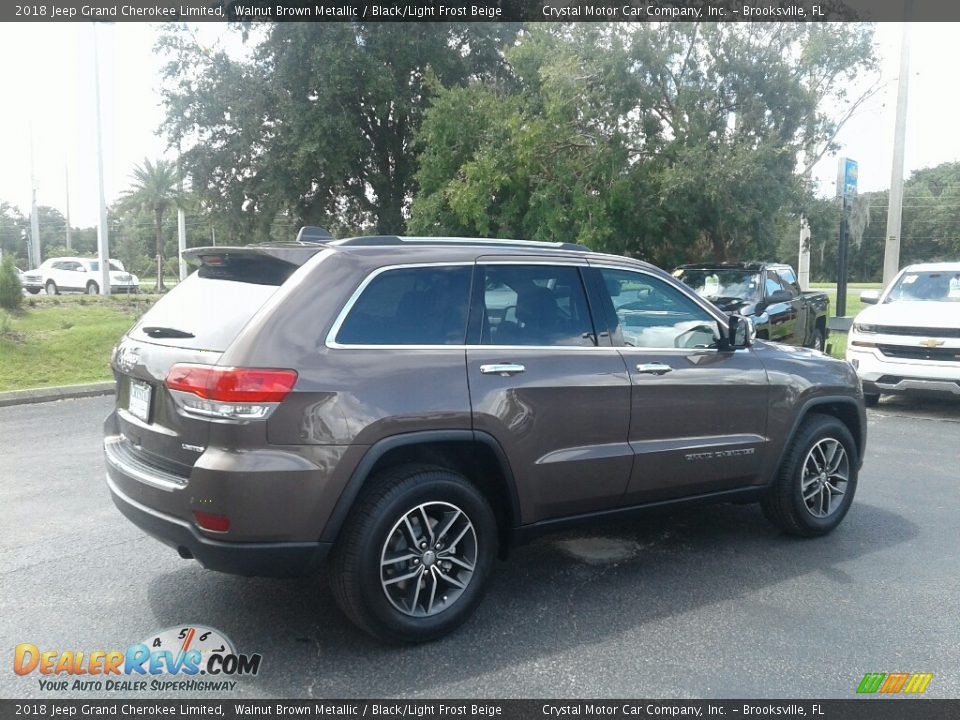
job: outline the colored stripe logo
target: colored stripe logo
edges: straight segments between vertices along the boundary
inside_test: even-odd
[[[919,694],[924,692],[932,679],[933,673],[904,673],[866,673],[855,691],[859,694],[897,694],[901,693],[910,694]]]

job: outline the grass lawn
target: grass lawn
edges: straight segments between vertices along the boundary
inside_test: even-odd
[[[861,302],[859,296],[862,291],[868,289],[879,290],[883,287],[882,283],[848,283],[846,305],[846,316],[853,318],[865,307]],[[832,356],[844,359],[847,340],[846,334],[835,331],[830,333],[827,343]],[[827,292],[830,298],[831,306],[830,311],[832,317],[836,311],[836,300],[837,294],[836,283],[810,283],[811,290],[823,290]]]
[[[23,310],[16,313],[0,312],[0,391],[53,386],[108,380],[112,377],[108,365],[111,350],[121,336],[157,298],[149,295],[103,297],[70,296],[25,298]]]

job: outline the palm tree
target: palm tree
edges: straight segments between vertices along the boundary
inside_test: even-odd
[[[127,207],[152,214],[154,222],[156,238],[157,281],[156,286],[158,291],[164,291],[163,274],[163,262],[164,258],[162,225],[165,212],[181,203],[180,178],[175,162],[160,159],[153,163],[146,158],[142,164],[135,167],[131,176],[132,182],[131,188],[123,194],[122,204]]]

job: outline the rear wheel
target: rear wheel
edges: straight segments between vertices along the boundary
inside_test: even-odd
[[[95,295],[99,294],[99,288],[98,284],[94,281],[89,281],[86,286],[86,294],[91,295]]]
[[[480,601],[497,551],[497,530],[495,516],[484,495],[464,477],[445,469],[424,465],[404,465],[378,474],[355,505],[333,552],[329,577],[337,604],[354,623],[376,637],[389,642],[422,642],[447,634],[467,620]]]
[[[810,347],[818,351],[822,352],[824,351],[825,343],[824,331],[820,327],[816,327],[814,332],[813,339],[812,337]]]
[[[59,295],[59,290],[56,284],[53,280],[48,280],[45,285],[46,295]]]
[[[801,424],[787,452],[777,477],[762,499],[761,505],[765,515],[772,523],[788,533],[805,537],[824,535],[838,526],[850,508],[857,486],[858,460],[856,444],[847,427],[835,417],[813,414]]]

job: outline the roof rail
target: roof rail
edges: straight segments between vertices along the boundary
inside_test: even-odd
[[[334,236],[330,232],[323,228],[315,226],[303,226],[298,233],[296,240],[297,243],[314,244],[324,244],[334,240]]]
[[[507,239],[451,237],[409,237],[393,235],[382,235],[378,236],[361,236],[337,240],[332,243],[338,246],[384,246],[407,245],[459,245],[505,247],[525,247],[585,252],[589,252],[590,248],[580,244],[564,242],[553,242]]]

